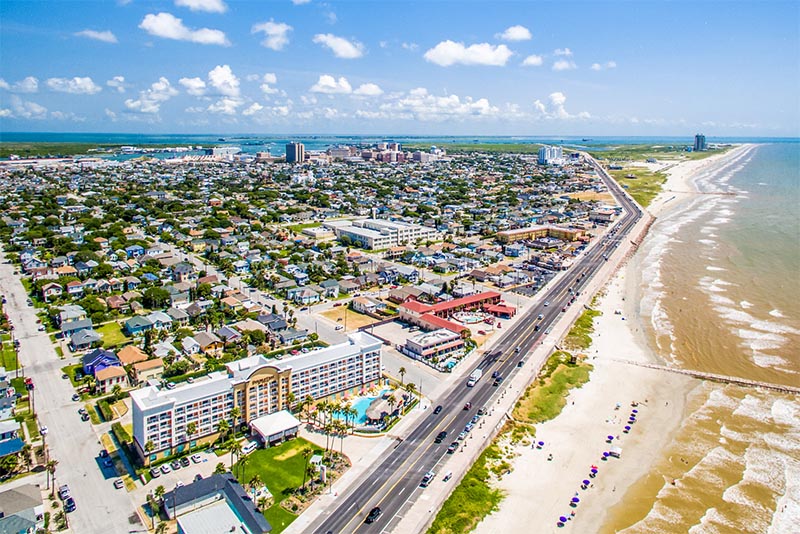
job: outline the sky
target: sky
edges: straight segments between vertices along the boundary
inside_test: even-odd
[[[0,135],[4,132],[61,132],[478,135],[677,135],[800,137],[800,2],[756,1],[483,1],[185,0],[33,1],[1,0],[0,5]]]

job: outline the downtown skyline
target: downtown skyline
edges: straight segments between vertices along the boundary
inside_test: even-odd
[[[265,3],[212,0],[167,0],[152,2],[3,2],[0,6],[0,131],[191,133],[200,132],[502,135],[685,135],[700,130],[711,136],[797,136],[800,122],[800,59],[797,21],[800,8],[792,2],[611,3],[439,2],[372,3],[284,0]]]

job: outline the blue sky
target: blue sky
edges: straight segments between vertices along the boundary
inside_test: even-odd
[[[799,136],[800,128],[800,2],[652,1],[599,2],[479,1],[333,1],[303,0],[23,1],[0,1],[0,131],[211,133],[296,133],[522,135],[688,135],[700,130],[710,136]]]

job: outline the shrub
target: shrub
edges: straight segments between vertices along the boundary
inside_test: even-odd
[[[120,422],[116,422],[112,424],[112,431],[117,439],[120,443],[126,444],[131,442],[131,437]]]

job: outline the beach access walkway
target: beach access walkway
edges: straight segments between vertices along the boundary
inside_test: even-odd
[[[675,368],[662,365],[647,363],[621,359],[609,359],[610,361],[658,370],[691,376],[700,379],[723,383],[727,383],[747,387],[763,388],[783,393],[796,394],[800,394],[800,387],[796,387],[785,385],[746,379],[738,377],[731,376],[686,369]]]

